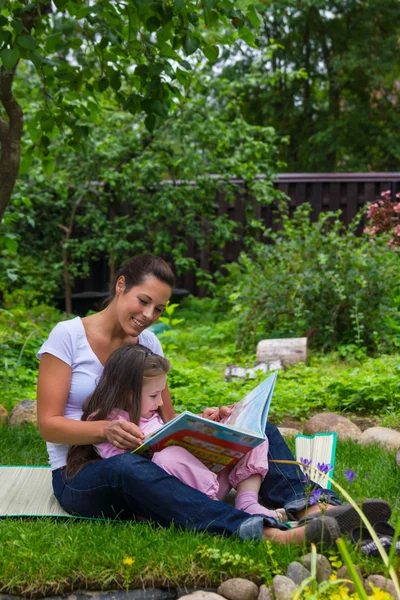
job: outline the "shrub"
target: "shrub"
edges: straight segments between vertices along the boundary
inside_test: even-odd
[[[237,342],[249,348],[262,338],[308,336],[314,346],[325,350],[337,348],[342,345],[371,351],[391,349],[399,344],[398,294],[400,279],[398,256],[387,244],[387,237],[383,235],[372,242],[365,234],[357,238],[354,232],[359,219],[346,228],[339,220],[339,213],[322,213],[316,222],[310,222],[311,207],[304,203],[295,212],[292,218],[283,213],[279,232],[266,231],[267,243],[255,243],[250,252],[241,254],[238,262],[227,266],[228,273],[220,298],[230,297],[233,312],[237,315]]]

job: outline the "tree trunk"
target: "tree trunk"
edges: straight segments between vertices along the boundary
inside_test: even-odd
[[[3,66],[0,71],[0,102],[8,117],[8,122],[0,115],[0,148],[1,152],[0,161],[0,221],[1,221],[12,194],[18,173],[20,160],[21,148],[21,142],[23,127],[23,119],[22,110],[12,94],[12,83],[16,67],[8,74]]]

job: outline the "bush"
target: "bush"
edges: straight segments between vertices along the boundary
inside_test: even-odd
[[[250,253],[242,253],[238,262],[227,266],[228,273],[220,298],[229,297],[233,311],[237,317],[237,341],[247,349],[263,338],[308,336],[313,346],[326,350],[341,348],[343,353],[362,351],[391,350],[399,345],[398,293],[400,281],[399,260],[396,251],[388,247],[386,237],[375,238],[373,242],[366,236],[356,237],[354,233],[358,221],[345,228],[339,219],[339,213],[321,213],[317,222],[312,223],[310,218],[311,206],[304,204],[297,208],[292,218],[286,214],[282,215],[281,228],[278,232],[267,232],[267,243],[255,243]]]
[[[27,398],[35,399],[38,364],[36,353],[47,338],[50,331],[55,324],[64,318],[62,313],[51,307],[41,304],[28,308],[23,303],[24,295],[16,294],[12,297],[6,297],[6,306],[10,308],[0,309],[0,369],[1,403],[9,411],[18,401]]]

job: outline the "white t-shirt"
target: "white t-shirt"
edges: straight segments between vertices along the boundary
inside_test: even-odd
[[[82,407],[83,403],[93,392],[103,372],[103,366],[89,344],[81,318],[77,317],[71,320],[60,322],[54,327],[45,343],[44,343],[36,356],[40,359],[44,353],[48,353],[58,358],[70,366],[72,370],[72,374],[70,392],[65,407],[64,416],[71,419],[80,420],[83,412]],[[46,443],[52,471],[66,465],[66,458],[69,446],[64,444]],[[154,333],[144,330],[139,336],[139,343],[148,348],[154,353],[163,356],[161,344]]]

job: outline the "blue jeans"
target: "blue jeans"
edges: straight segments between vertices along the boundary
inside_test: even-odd
[[[272,508],[277,508],[284,507],[290,518],[295,518],[297,512],[306,507],[306,486],[310,487],[314,490],[321,487],[314,483],[310,486],[305,480],[304,476],[298,465],[277,463],[271,462],[274,460],[295,460],[283,437],[276,426],[268,422],[266,428],[266,434],[269,441],[269,469],[260,489],[260,496],[265,504]],[[335,492],[331,490],[324,490],[324,494],[332,505],[339,505],[341,502]]]
[[[56,498],[66,512],[84,517],[97,517],[126,520],[140,517],[154,521],[162,526],[167,527],[172,524],[194,531],[200,531],[229,536],[237,534],[241,539],[253,539],[262,538],[263,526],[272,526],[283,530],[287,527],[270,518],[259,516],[251,516],[227,504],[214,501],[170,475],[148,459],[128,452],[111,458],[90,463],[72,478],[67,478],[63,468],[53,471],[53,487]],[[271,507],[283,507],[292,514],[306,506],[306,491],[300,469],[294,465],[282,465],[271,462],[260,491],[263,502]],[[266,431],[270,447],[269,458],[295,460],[277,428],[269,423]],[[341,504],[334,492],[328,491],[331,504]]]
[[[206,531],[210,533],[230,536],[236,534],[242,539],[262,539],[264,526],[277,527],[284,530],[288,528],[273,519],[261,516],[252,516],[231,506],[221,502],[216,502],[167,473],[148,459],[128,452],[113,457],[88,464],[72,478],[67,478],[64,467],[53,471],[53,487],[56,498],[66,512],[84,517],[96,517],[125,520],[140,517],[151,520],[165,527],[172,525],[195,531]]]

